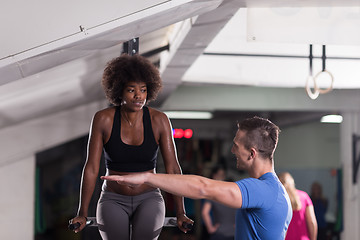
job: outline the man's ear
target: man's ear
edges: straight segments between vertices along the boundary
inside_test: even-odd
[[[257,153],[255,148],[250,148],[250,152],[249,159],[252,159],[250,158],[254,159],[255,158]]]

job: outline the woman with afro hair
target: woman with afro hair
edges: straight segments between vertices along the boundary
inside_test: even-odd
[[[150,101],[155,99],[161,87],[161,79],[158,69],[144,57],[137,55],[131,56],[124,54],[107,63],[102,80],[102,84],[106,97],[112,105],[95,113],[92,121],[89,138],[86,162],[84,166],[81,182],[80,199],[77,216],[70,221],[74,223],[79,222],[81,226],[73,231],[78,232],[85,227],[88,214],[88,208],[97,180],[102,152],[104,153],[106,169],[106,175],[125,175],[140,172],[155,172],[158,150],[160,149],[167,173],[178,174],[182,173],[177,157],[170,121],[164,113],[145,105]],[[133,187],[122,185],[109,181],[104,181],[101,194],[98,202],[96,215],[99,231],[103,239],[126,239],[139,240],[158,239],[164,222],[165,212],[164,200],[159,189],[150,187],[146,184]],[[182,197],[174,196],[176,204],[177,222],[180,229],[186,233],[183,223],[194,223],[186,216]]]

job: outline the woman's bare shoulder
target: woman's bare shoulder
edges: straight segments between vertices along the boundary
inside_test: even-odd
[[[153,127],[153,131],[156,133],[160,134],[165,133],[167,133],[172,130],[170,129],[172,128],[171,123],[169,119],[165,113],[159,110],[152,108],[149,107],[149,111],[151,118],[151,122]]]
[[[166,121],[164,122],[168,122],[169,121],[167,115],[163,112],[154,108],[148,107],[149,111],[152,121],[161,122]]]
[[[98,121],[103,123],[104,124],[112,122],[114,117],[116,107],[110,107],[97,111],[94,115],[93,120],[94,122],[98,122]]]

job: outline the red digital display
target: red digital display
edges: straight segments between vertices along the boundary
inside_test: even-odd
[[[193,134],[193,130],[191,129],[187,129],[183,130],[185,129],[175,128],[177,129],[173,129],[173,134],[174,138],[192,138]]]

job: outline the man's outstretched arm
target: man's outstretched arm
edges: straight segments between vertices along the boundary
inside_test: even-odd
[[[159,188],[167,192],[177,195],[195,199],[208,199],[216,201],[233,208],[240,208],[242,205],[242,197],[241,192],[236,183],[232,182],[218,181],[200,176],[196,175],[163,174],[145,173],[138,173],[140,174],[118,175],[102,176],[101,179],[109,181],[116,181],[120,184],[135,186],[141,184],[147,184],[153,187]]]

